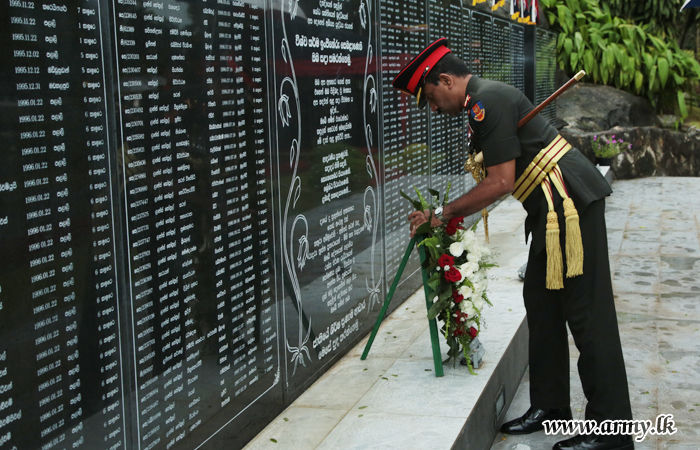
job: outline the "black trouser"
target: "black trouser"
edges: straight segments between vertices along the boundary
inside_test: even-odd
[[[604,213],[606,202],[602,198],[590,204],[579,218],[584,251],[584,274],[573,278],[564,278],[564,290],[547,290],[545,286],[546,266],[547,262],[545,249],[535,255],[530,251],[523,291],[529,328],[529,365],[531,406],[544,409],[559,408],[570,406],[569,359],[569,348],[566,325],[568,324],[579,352],[578,369],[584,393],[588,401],[585,416],[586,420],[628,420],[632,418],[626,374],[622,352],[613,297]],[[565,253],[563,210],[559,206],[561,249]]]

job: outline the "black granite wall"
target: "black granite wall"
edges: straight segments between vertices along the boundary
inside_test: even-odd
[[[396,72],[431,40],[445,35],[479,75],[500,79],[539,96],[553,90],[553,66],[543,71],[538,61],[552,57],[551,34],[449,1],[383,0],[199,0],[110,0],[52,1],[6,0],[0,8],[0,117],[3,160],[0,175],[0,449],[236,449],[248,441],[370,330],[409,238],[405,221],[410,206],[397,194],[414,186],[443,188],[451,181],[454,192],[468,190],[474,183],[461,169],[464,159],[464,123],[461,119],[433,118],[389,87]],[[393,302],[393,309],[419,286],[414,259]]]

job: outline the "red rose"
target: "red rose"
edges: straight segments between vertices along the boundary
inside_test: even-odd
[[[471,326],[468,332],[468,333],[472,339],[476,337],[478,333],[478,330]]]
[[[454,265],[454,258],[451,256],[447,254],[443,254],[438,260],[438,265],[442,268],[446,267],[444,266],[448,266],[450,267]]]
[[[446,226],[446,233],[451,236],[455,234],[458,229],[464,229],[460,226],[465,217],[461,216],[463,217],[455,217],[449,220],[447,225]]]
[[[451,219],[450,218],[448,223],[450,223],[456,226],[460,225],[464,219],[463,215],[462,217],[455,217]]]
[[[460,303],[464,298],[458,291],[454,290],[453,291],[452,296],[456,304]]]
[[[444,276],[447,281],[452,282],[456,282],[461,280],[462,276],[460,272],[454,267],[450,267],[449,270],[445,271]]]

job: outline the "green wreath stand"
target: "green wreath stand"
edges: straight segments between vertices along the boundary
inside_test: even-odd
[[[409,258],[414,248],[423,241],[426,235],[417,235],[412,238],[409,243],[401,263],[377,319],[368,341],[361,357],[361,360],[366,360],[379,328],[397,287]],[[429,321],[429,326],[433,358],[436,378],[444,376],[443,365],[441,357],[437,324],[436,318]],[[431,290],[428,285],[429,276],[424,266],[427,257],[424,246],[418,246],[424,290],[426,301],[426,311],[430,310],[431,306],[428,299],[430,298]]]

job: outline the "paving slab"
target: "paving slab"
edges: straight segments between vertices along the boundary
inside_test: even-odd
[[[698,235],[700,216],[700,178],[668,178],[659,177],[612,182],[613,193],[606,201],[606,221],[616,306],[634,419],[655,421],[659,414],[672,414],[677,430],[674,435],[650,436],[635,445],[636,450],[700,450],[700,283],[698,275],[700,268],[700,242]],[[570,437],[565,435],[546,436],[543,431],[524,436],[511,436],[498,433],[491,450],[531,450],[549,449],[555,442]],[[574,418],[581,418],[586,403],[576,369],[576,358],[571,358],[571,390]],[[526,372],[505,420],[519,417],[529,406],[529,378]],[[570,339],[571,356],[577,354],[574,344]]]

